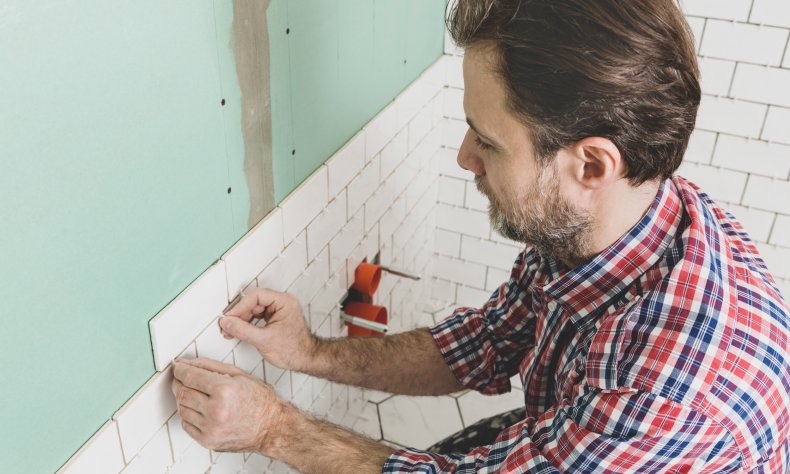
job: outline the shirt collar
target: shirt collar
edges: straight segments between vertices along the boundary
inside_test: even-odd
[[[546,262],[550,280],[542,288],[544,294],[564,306],[578,317],[583,317],[599,307],[607,305],[612,299],[619,295],[659,260],[674,237],[682,219],[682,204],[675,184],[670,180],[664,180],[660,186],[654,201],[641,220],[617,241],[588,262],[561,274],[554,261]]]

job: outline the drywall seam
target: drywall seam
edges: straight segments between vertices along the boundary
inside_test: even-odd
[[[272,165],[272,136],[271,113],[268,27],[266,13],[270,0],[233,0],[233,47],[237,74],[241,91],[241,121],[245,153],[244,168],[249,190],[250,208],[247,228],[251,228],[258,222],[274,207],[274,185]]]

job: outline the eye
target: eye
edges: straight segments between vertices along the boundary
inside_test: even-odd
[[[475,142],[480,149],[483,150],[489,150],[493,148],[492,146],[482,141],[479,136],[475,136]]]

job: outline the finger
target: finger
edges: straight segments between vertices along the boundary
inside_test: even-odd
[[[179,406],[178,413],[182,420],[192,425],[198,429],[204,424],[205,418],[203,414],[199,412],[188,407]]]
[[[201,441],[203,438],[201,430],[194,425],[183,419],[182,418],[181,425],[183,430],[191,437],[197,441],[202,445]]]
[[[205,358],[199,358],[179,362],[191,366],[193,368],[198,369],[204,373],[212,374],[214,383],[225,381],[220,377],[223,375],[245,375],[245,372],[234,366],[217,361]]]
[[[239,318],[229,317],[223,317],[220,321],[220,325],[223,331],[231,336],[236,338],[241,341],[250,343],[257,346],[261,341],[263,334],[263,329]]]
[[[232,308],[225,313],[227,316],[248,317],[262,313],[271,306],[277,307],[282,305],[280,302],[285,294],[268,289],[262,288],[258,288],[246,295]]]
[[[219,381],[217,371],[213,371],[207,370],[198,364],[194,364],[194,360],[179,359],[174,362],[173,367],[173,372],[174,378],[180,382],[185,386],[204,393],[205,394],[211,394]]]
[[[188,408],[198,413],[204,413],[209,399],[208,395],[202,392],[183,386],[179,388],[176,398],[178,406]]]

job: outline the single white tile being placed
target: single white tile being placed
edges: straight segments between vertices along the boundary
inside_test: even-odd
[[[721,132],[747,137],[757,138],[761,130],[767,107],[766,105],[709,96],[703,95],[700,105],[697,120],[697,127],[708,131]]]
[[[790,108],[773,107],[772,105],[769,109],[762,135],[762,139],[778,142],[786,144],[790,144]]]
[[[64,467],[59,470],[57,474],[92,474],[98,472],[117,473],[125,466],[117,426],[113,420],[103,426],[91,438],[69,461]]]
[[[196,348],[198,356],[215,360],[222,360],[231,352],[238,342],[236,339],[225,339],[222,334],[219,326],[218,318],[211,321],[207,327],[203,331],[196,339]]]
[[[777,66],[781,63],[783,54],[788,37],[788,30],[783,28],[767,27],[734,22],[708,19],[706,25],[702,45],[700,50],[702,55],[716,58],[760,64]]]
[[[149,322],[156,369],[160,371],[164,368],[193,341],[212,319],[218,316],[228,303],[228,295],[225,262],[220,260],[205,272],[171,303]]]
[[[307,237],[307,261],[312,262],[321,251],[326,247],[329,242],[340,230],[347,221],[347,201],[346,192],[342,192],[337,196],[307,228],[306,239]]]
[[[328,203],[328,179],[326,166],[320,166],[312,175],[287,197],[281,205],[283,216],[284,242],[288,244],[313,220]]]
[[[171,389],[171,384],[173,379],[172,372],[169,368],[164,372],[158,372],[114,415],[114,419],[117,423],[123,450],[128,462],[129,458],[140,451],[145,444],[165,425],[167,421],[176,411],[176,402]]]
[[[350,140],[331,158],[327,161],[328,185],[330,199],[334,198],[351,180],[351,179],[361,171],[366,161],[365,156],[365,131],[363,130],[356,135]]]
[[[275,259],[283,249],[283,231],[282,212],[281,208],[276,208],[243,237],[237,244],[222,257],[226,264],[229,296],[236,296],[250,281],[254,280],[258,273]]]

